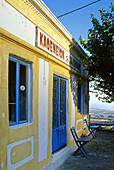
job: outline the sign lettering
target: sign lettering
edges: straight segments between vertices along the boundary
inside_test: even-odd
[[[44,32],[39,28],[37,26],[37,34],[38,32],[37,37],[36,46],[42,49],[55,57],[62,61],[68,65],[69,65],[76,70],[80,72],[81,72],[81,63],[74,57],[69,53],[62,47],[50,37]]]
[[[39,28],[38,29],[38,41],[37,46],[46,51],[57,58],[61,60],[67,64],[69,65],[69,62],[70,54],[57,43],[50,37]]]

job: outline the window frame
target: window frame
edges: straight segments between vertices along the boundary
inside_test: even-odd
[[[15,119],[16,121],[14,122],[10,122],[9,120],[9,126],[12,126],[26,123],[30,123],[31,119],[30,113],[32,110],[32,102],[30,102],[32,97],[31,86],[31,64],[32,62],[27,61],[22,58],[18,57],[14,55],[10,54],[9,57],[9,61],[15,62],[16,64],[16,76],[15,81],[16,79],[15,88],[15,99],[16,103],[15,114],[16,118]],[[27,78],[26,76],[27,80],[26,85],[27,90],[26,95],[26,101],[27,99],[26,104],[26,120],[24,120],[20,121],[19,118],[20,115],[19,110],[19,105],[20,101],[19,97],[20,85],[20,65],[26,66],[27,68],[27,73],[26,71]],[[8,108],[9,106],[9,99],[8,101]],[[9,92],[9,88],[8,86],[8,90]],[[9,79],[8,80],[9,82]]]
[[[77,103],[78,113],[82,113],[83,111],[83,84],[79,82],[78,83],[78,90],[77,95],[78,93],[78,99]],[[80,86],[80,98],[79,95],[79,84]],[[80,109],[79,106],[79,97],[80,99]]]
[[[84,86],[85,84],[84,91],[84,116],[87,116],[87,112],[89,110],[87,109],[88,105],[88,98],[89,100],[88,96],[89,98],[88,91],[88,84],[86,80],[85,82]]]

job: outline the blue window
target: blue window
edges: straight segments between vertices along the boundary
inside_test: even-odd
[[[18,57],[11,55],[10,54],[9,61],[9,98],[9,123],[10,125],[14,125],[23,123],[31,121],[30,120],[30,116],[31,108],[32,108],[30,100],[31,96],[31,79],[30,81],[31,75],[31,64],[28,62]]]
[[[78,112],[82,112],[83,110],[83,85],[80,83],[78,83]]]

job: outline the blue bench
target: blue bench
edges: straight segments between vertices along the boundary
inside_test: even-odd
[[[77,152],[80,151],[81,151],[81,152],[85,158],[86,156],[87,158],[86,152],[84,148],[84,145],[88,143],[90,141],[90,137],[80,138],[78,138],[78,136],[75,130],[75,127],[72,127],[71,130],[72,135],[78,148],[76,150],[74,153],[75,156]]]
[[[92,126],[90,125],[90,121],[88,119],[84,119],[84,121],[85,121],[88,128],[89,132],[88,136],[92,135],[94,139],[95,137],[96,139],[96,134],[95,133],[97,128],[98,130],[99,126]]]

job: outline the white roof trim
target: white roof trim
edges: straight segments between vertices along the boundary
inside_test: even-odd
[[[49,17],[51,21],[53,21],[56,26],[65,34],[68,39],[72,42],[72,38],[74,38],[72,36],[68,31],[56,17],[45,4],[42,0],[32,0],[33,1],[37,4],[40,9]],[[32,1],[30,0],[28,0],[30,1]]]
[[[32,9],[36,12],[48,23],[53,27],[51,28],[55,28],[57,32],[60,32],[58,33],[62,35],[61,36],[65,38],[69,43],[73,43],[76,47],[79,52],[80,50],[80,53],[86,57],[87,56],[86,54],[76,41],[74,41],[74,39],[70,33],[68,31],[57,18],[45,4],[42,0],[22,0],[25,2],[30,5]],[[43,12],[50,20],[50,21],[42,14]],[[39,10],[40,8],[41,12]]]

